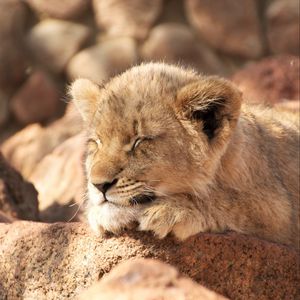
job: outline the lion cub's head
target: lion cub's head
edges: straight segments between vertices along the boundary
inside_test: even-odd
[[[96,227],[115,232],[137,219],[135,214],[157,198],[179,193],[203,193],[212,181],[220,158],[224,152],[237,122],[241,103],[240,93],[228,82],[217,77],[205,77],[187,70],[163,64],[145,64],[131,69],[101,86],[98,86],[86,79],[77,79],[71,87],[70,93],[86,124],[88,134],[86,167],[87,171],[89,202],[99,216]]]

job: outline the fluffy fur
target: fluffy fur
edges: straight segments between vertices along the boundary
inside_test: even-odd
[[[220,232],[231,230],[295,246],[299,232],[299,130],[298,119],[293,115],[259,107],[250,107],[242,103],[242,94],[231,82],[217,77],[204,77],[192,71],[168,65],[151,63],[135,67],[99,87],[85,79],[77,79],[70,88],[70,93],[86,124],[88,137],[86,165],[89,197],[88,218],[91,225],[98,232],[110,231],[114,233],[137,222],[140,230],[151,230],[161,239],[171,232],[179,239],[184,239],[199,232]]]

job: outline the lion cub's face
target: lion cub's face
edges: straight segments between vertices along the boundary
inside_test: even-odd
[[[170,202],[173,194],[184,193],[197,193],[203,191],[213,178],[218,159],[222,152],[236,122],[239,106],[233,101],[232,108],[228,109],[227,101],[237,98],[238,94],[229,83],[216,78],[202,78],[192,72],[160,64],[150,64],[134,68],[115,78],[103,86],[97,86],[86,79],[79,79],[71,86],[71,94],[87,126],[88,137],[86,166],[88,183],[88,193],[90,205],[94,206],[99,217],[96,226],[114,232],[134,221],[139,211],[160,197],[170,197]]]

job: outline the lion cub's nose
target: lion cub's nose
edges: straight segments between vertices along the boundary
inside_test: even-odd
[[[95,184],[93,183],[94,186],[100,191],[104,194],[108,191],[107,190],[117,183],[118,179],[115,179],[111,182],[104,182],[99,184]]]

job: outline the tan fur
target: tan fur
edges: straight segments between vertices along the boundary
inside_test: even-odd
[[[89,197],[88,216],[91,226],[98,232],[110,231],[116,233],[135,222],[139,222],[139,229],[152,231],[161,239],[171,232],[181,240],[199,232],[220,232],[231,230],[295,246],[299,235],[299,119],[291,114],[263,108],[242,105],[242,94],[229,82],[217,77],[205,77],[191,71],[163,64],[145,64],[131,69],[99,87],[87,80],[79,79],[73,83],[69,92],[87,124],[88,139],[86,165]],[[135,205],[137,195],[156,196],[155,201]],[[104,195],[94,186],[105,182],[115,182]]]

